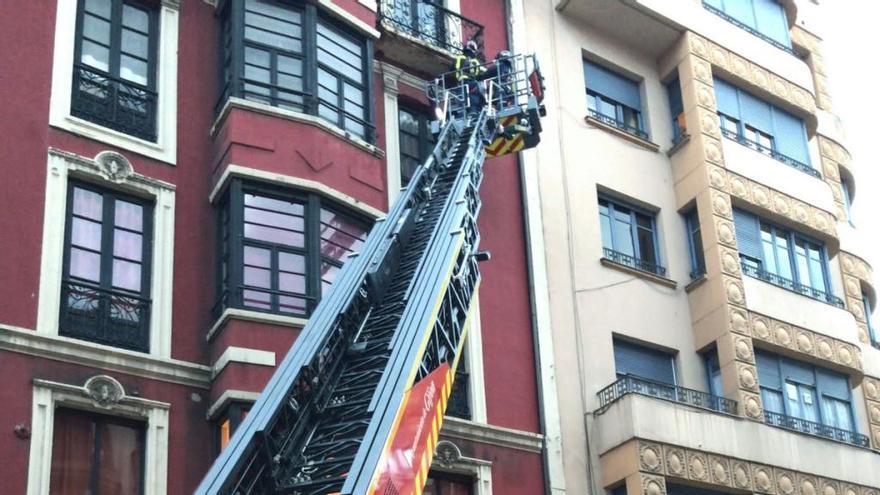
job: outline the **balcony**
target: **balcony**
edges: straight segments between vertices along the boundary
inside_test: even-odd
[[[693,407],[670,400],[662,400],[629,392],[609,405],[602,414],[587,415],[588,433],[597,455],[602,456],[636,439],[703,451],[787,470],[809,473],[866,486],[880,486],[880,472],[877,468],[877,454],[869,450],[819,436],[807,435],[741,417]]]
[[[71,115],[120,132],[152,142],[156,140],[156,117],[157,93],[142,86],[93,69],[83,65],[76,65],[73,72],[74,76],[71,104]]]
[[[703,392],[647,379],[631,375],[627,375],[597,393],[600,405],[599,412],[604,411],[612,404],[628,394],[637,394],[647,396],[700,408],[733,415],[737,414],[737,405],[735,401]]]
[[[435,75],[449,70],[454,56],[461,54],[467,41],[474,40],[482,51],[483,43],[483,26],[437,3],[421,0],[380,0],[378,4],[377,17],[378,28],[384,33],[377,43],[377,48],[387,57],[406,66],[428,74]]]
[[[842,299],[834,295],[825,292],[766,271],[743,261],[741,265],[743,273],[750,277],[758,279],[789,291],[797,293],[839,308],[844,309],[845,305]]]
[[[703,6],[706,10],[720,17],[726,21],[748,32],[752,35],[795,57],[800,57],[792,48],[781,43],[780,42],[769,37],[722,11],[704,1]]]
[[[764,410],[765,423],[769,425],[814,436],[822,437],[828,439],[864,448],[870,448],[870,442],[868,437],[859,433],[830,426],[802,419]]]
[[[665,277],[666,273],[666,268],[662,266],[636,258],[627,254],[605,247],[603,250],[604,254],[602,259],[640,271],[649,273],[661,277]]]
[[[642,130],[636,127],[630,125],[613,117],[603,114],[593,109],[588,109],[588,119],[592,119],[617,129],[625,133],[636,137],[642,140],[647,141],[649,138],[648,134]]]
[[[772,158],[777,161],[813,177],[820,179],[822,178],[820,172],[811,166],[787,156],[748,138],[741,134],[722,128],[721,132],[723,136],[740,144]]]
[[[85,283],[69,281],[63,281],[59,331],[60,335],[107,345],[143,352],[149,352],[149,321],[151,301],[142,297],[121,291],[109,290]]]

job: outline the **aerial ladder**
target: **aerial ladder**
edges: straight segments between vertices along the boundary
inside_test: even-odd
[[[489,256],[480,250],[477,220],[481,206],[479,191],[485,159],[535,146],[540,138],[544,83],[534,55],[517,55],[494,60],[479,85],[482,96],[476,105],[467,96],[475,81],[461,82],[448,73],[428,83],[426,93],[437,109],[437,145],[384,217],[375,223],[361,250],[351,256],[249,412],[196,491],[200,495],[406,495],[422,493],[461,354],[480,281],[479,263]]]

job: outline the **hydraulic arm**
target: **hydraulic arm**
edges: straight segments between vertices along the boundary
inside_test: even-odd
[[[476,221],[481,208],[479,190],[487,151],[508,148],[512,151],[538,143],[541,77],[532,55],[507,58],[511,68],[480,83],[481,105],[472,105],[467,95],[475,86],[447,84],[448,78],[439,78],[429,85],[429,95],[439,106],[444,124],[431,155],[418,170],[384,219],[377,220],[360,253],[352,255],[244,421],[196,491],[200,494],[420,494],[424,485],[480,281],[478,262],[482,258]]]

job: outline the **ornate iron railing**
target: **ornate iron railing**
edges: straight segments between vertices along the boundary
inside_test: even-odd
[[[860,434],[856,432],[842,429],[778,413],[764,410],[764,415],[766,424],[811,435],[825,438],[865,448],[870,448],[869,438],[865,435]]]
[[[466,372],[457,371],[446,410],[445,415],[468,420],[472,419],[469,398],[469,374]]]
[[[616,263],[620,264],[642,271],[649,272],[662,277],[666,276],[666,268],[662,266],[642,260],[618,251],[605,247],[604,249],[604,258]]]
[[[705,9],[720,17],[730,23],[744,30],[770,44],[781,50],[798,58],[797,52],[792,48],[766,35],[747,25],[719,9],[711,5],[704,1],[703,6]]]
[[[632,375],[626,375],[597,393],[600,404],[599,412],[604,412],[610,405],[628,394],[635,394],[648,396],[689,405],[695,407],[734,415],[737,414],[737,403],[733,400],[703,392],[647,379]]]
[[[836,296],[789,279],[756,267],[746,262],[741,262],[742,271],[745,275],[759,279],[785,289],[835,306],[841,308],[845,308],[844,300]]]
[[[109,290],[85,283],[66,280],[62,282],[62,294],[59,330],[60,335],[143,352],[149,352],[149,325],[151,301],[145,298],[120,291]]]
[[[629,125],[624,122],[617,119],[601,113],[593,109],[588,109],[589,115],[590,117],[644,140],[648,140],[649,138],[648,134],[639,128]]]
[[[378,7],[378,26],[401,33],[438,48],[457,55],[462,53],[467,41],[475,40],[481,53],[483,48],[483,26],[471,20],[436,3],[423,0],[380,0]]]
[[[141,139],[152,141],[156,141],[156,117],[157,93],[142,86],[80,64],[74,66],[74,75],[71,105],[72,115]]]
[[[757,142],[747,138],[743,135],[727,129],[722,128],[721,131],[726,138],[736,141],[745,146],[755,150],[802,172],[817,178],[821,179],[822,177],[819,171],[809,165],[781,153]]]

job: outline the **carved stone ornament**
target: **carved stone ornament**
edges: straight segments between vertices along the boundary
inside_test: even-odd
[[[123,182],[134,172],[132,164],[122,154],[112,151],[102,151],[96,155],[95,160],[96,164],[100,167],[104,175],[110,180],[117,182]]]
[[[445,467],[450,467],[458,463],[462,456],[460,449],[452,442],[446,440],[442,440],[436,445],[434,460]]]
[[[111,377],[106,375],[97,375],[88,379],[84,386],[84,388],[89,397],[99,406],[104,408],[108,408],[120,402],[125,396],[125,392],[123,387],[118,381]]]

